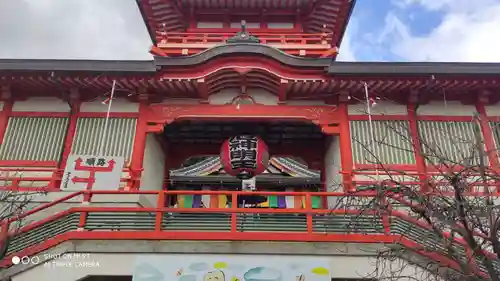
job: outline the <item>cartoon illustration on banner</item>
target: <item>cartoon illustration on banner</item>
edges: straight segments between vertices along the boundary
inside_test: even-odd
[[[328,259],[323,257],[294,257],[272,256],[247,256],[199,255],[171,255],[167,256],[142,256],[137,259],[134,268],[133,277],[133,281],[160,281],[164,280],[181,281],[331,281],[330,274],[328,267]]]

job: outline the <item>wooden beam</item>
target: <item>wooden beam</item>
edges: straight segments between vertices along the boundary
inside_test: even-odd
[[[205,8],[199,9],[198,7],[195,11],[196,16],[222,15],[231,14],[231,16],[253,16],[260,17],[262,14],[262,8],[235,8],[231,9],[209,8]],[[266,16],[295,16],[297,12],[296,9],[268,9],[264,12]]]
[[[208,101],[209,93],[208,94],[208,89],[206,84],[205,79],[201,78],[196,81],[197,82],[198,90],[199,97],[204,101]]]
[[[289,81],[285,79],[281,79],[280,82],[279,90],[278,95],[278,101],[281,102],[286,102],[287,98],[287,93],[288,85]]]
[[[69,92],[69,100],[67,100],[71,108],[70,113],[64,144],[63,150],[58,168],[63,169],[65,168],[68,158],[71,152],[73,143],[74,137],[76,133],[77,123],[80,113],[80,108],[81,104],[80,93],[77,88],[71,88]]]

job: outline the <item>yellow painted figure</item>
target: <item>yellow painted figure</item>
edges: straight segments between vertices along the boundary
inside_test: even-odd
[[[203,281],[225,281],[225,277],[224,273],[220,270],[216,270],[214,271],[213,271],[206,273],[203,279]]]

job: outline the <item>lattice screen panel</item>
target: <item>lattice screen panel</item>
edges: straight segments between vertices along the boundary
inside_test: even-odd
[[[124,156],[128,161],[131,157],[136,127],[136,118],[109,118],[108,124],[106,141],[104,143],[104,147],[103,154],[107,156]],[[77,128],[72,147],[72,154],[91,155],[95,155],[99,154],[99,146],[103,137],[105,122],[105,118],[79,118],[77,124]]]
[[[14,160],[37,161],[58,161],[60,158],[68,125],[68,118],[36,117],[10,117],[4,138],[0,148],[0,160]]]
[[[372,121],[373,133],[373,138],[370,128],[369,121],[351,121],[350,126],[352,145],[354,163],[363,164],[374,164],[378,163],[389,164],[411,164],[415,163],[413,148],[409,131],[409,126],[407,121],[399,121],[385,120],[383,121]]]
[[[476,134],[482,141],[482,133],[478,124],[472,122],[458,122],[450,121],[446,122],[436,121],[419,121],[418,123],[420,136],[421,140],[422,150],[428,163],[452,163],[467,166],[474,165],[479,163],[479,154],[477,147]],[[488,163],[485,157],[484,162]]]

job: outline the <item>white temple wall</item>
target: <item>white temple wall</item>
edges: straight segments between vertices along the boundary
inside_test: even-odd
[[[389,101],[379,101],[377,100],[375,105],[372,106],[371,111],[371,115],[407,115],[407,106],[403,104],[397,104],[393,102]],[[348,105],[348,115],[363,115],[367,114],[367,107],[366,103],[356,103],[358,104]]]
[[[161,145],[156,138],[155,134],[148,133],[146,137],[145,149],[143,161],[143,169],[140,182],[140,190],[162,190],[164,181],[165,173],[165,154]],[[157,195],[142,195],[140,196],[143,201],[148,201],[149,207],[155,207],[157,203]]]
[[[149,133],[146,138],[146,142],[143,163],[143,170],[141,178],[140,187],[141,190],[162,190],[165,173],[165,154],[161,145],[153,133]]]
[[[324,164],[325,168],[324,171],[325,175],[324,178],[327,192],[339,192],[343,191],[342,182],[342,176],[340,173],[342,169],[341,163],[340,146],[340,141],[338,136],[329,136],[326,142],[326,146],[324,160]],[[334,208],[338,203],[338,197],[328,197],[327,200],[328,204],[328,208]]]
[[[123,98],[116,98],[113,99],[110,112],[133,113],[139,112],[139,103],[131,102]],[[108,105],[103,103],[103,99],[99,99],[89,102],[84,102],[81,104],[80,111],[83,112],[101,112],[105,113],[108,109]]]
[[[489,116],[500,116],[500,104],[496,103],[498,104],[490,105],[486,105],[485,107],[486,115]]]
[[[451,116],[472,116],[476,110],[475,105],[466,105],[462,104],[458,101],[447,101],[446,103],[443,101],[432,101],[428,104],[422,105],[419,106],[417,111],[418,115],[428,115]]]
[[[340,173],[341,169],[340,146],[339,136],[329,136],[326,142],[326,146],[324,159],[325,171],[325,178],[327,189],[327,191],[332,192],[341,191],[342,188],[339,186],[342,182],[342,177]]]
[[[25,226],[29,224],[49,217],[74,207],[85,207],[89,206],[96,207],[151,207],[156,206],[156,195],[146,195],[124,193],[119,195],[115,194],[94,194],[91,199],[91,202],[84,202],[84,195],[79,195],[32,214],[24,218],[21,222],[21,226]],[[17,206],[24,205],[22,213],[35,208],[45,205],[74,193],[76,191],[58,191],[43,193],[38,193],[35,191],[19,192],[18,195],[10,195],[11,199],[4,202],[0,202],[0,208],[4,208],[7,206]],[[17,225],[12,225],[12,230],[17,229]]]
[[[71,266],[64,266],[70,262],[60,262],[59,266],[55,267],[45,266],[42,264],[22,272],[12,277],[11,281],[30,281],[35,280],[46,281],[54,279],[54,274],[57,274],[57,281],[73,281],[80,280],[89,275],[100,276],[115,276],[119,275],[132,276],[137,256],[146,257],[152,257],[157,259],[163,257],[167,260],[175,259],[181,265],[186,256],[198,256],[200,261],[205,261],[207,254],[143,254],[121,253],[89,253],[85,255],[80,255],[79,262],[77,257],[72,260],[75,265]],[[349,256],[345,255],[339,255],[326,257],[329,267],[328,269],[332,278],[356,279],[367,278],[372,274],[375,269],[374,258],[369,256]],[[411,265],[404,261],[396,259],[394,261],[385,263],[386,270],[380,270],[380,277],[385,277],[400,281],[413,280],[417,279],[425,274],[424,270],[416,266]],[[306,255],[297,255],[304,263],[308,262],[309,258],[313,259],[318,256]],[[245,257],[259,259],[267,259],[271,255],[247,255]],[[401,268],[398,272],[399,278],[390,275],[389,268]],[[225,254],[226,260],[231,260],[231,256],[235,257],[239,255]],[[285,260],[293,255],[279,255]],[[84,261],[87,262],[88,266],[80,266]],[[212,242],[207,242],[207,248]],[[275,266],[271,263],[270,267]]]
[[[62,100],[55,97],[33,97],[23,101],[18,101],[14,102],[13,106],[12,111],[21,112],[70,112],[70,107],[67,102]]]

